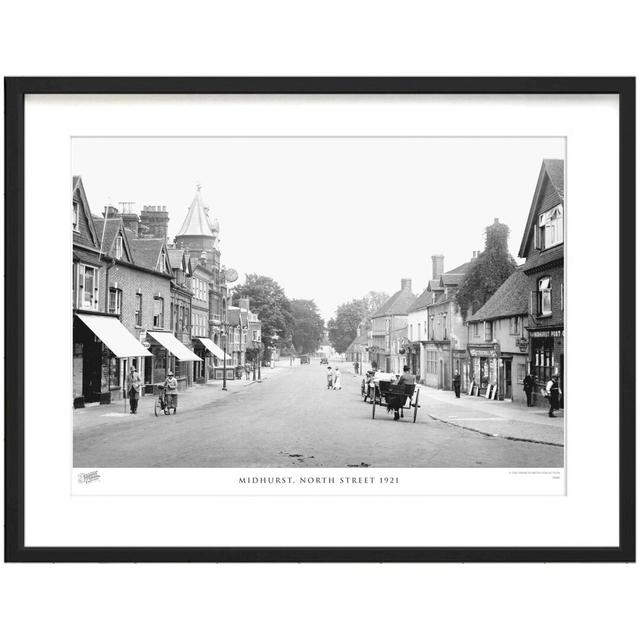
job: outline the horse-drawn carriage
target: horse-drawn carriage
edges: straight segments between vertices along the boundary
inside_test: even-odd
[[[414,384],[398,384],[391,380],[378,379],[373,372],[368,372],[366,378],[362,381],[361,392],[364,402],[370,402],[372,406],[372,419],[375,419],[376,407],[386,407],[388,413],[394,412],[394,420],[404,418],[404,411],[413,409],[413,422],[416,422],[419,405],[419,395],[420,389]]]

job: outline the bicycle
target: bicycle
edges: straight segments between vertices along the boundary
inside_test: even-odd
[[[175,415],[177,408],[175,404],[171,407],[166,389],[163,385],[158,385],[162,392],[158,395],[154,404],[154,413],[156,417],[162,414],[166,415],[170,415],[171,408],[173,408],[173,414]]]

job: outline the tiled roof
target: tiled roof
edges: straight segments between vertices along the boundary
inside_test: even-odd
[[[406,315],[416,299],[416,295],[408,288],[403,288],[395,293],[372,314],[372,318],[396,315]]]
[[[157,270],[158,259],[165,240],[156,238],[136,238],[130,231],[125,229],[128,240],[133,253],[134,263],[150,270]]]
[[[411,312],[420,310],[435,302],[440,302],[440,292],[444,291],[444,286],[458,286],[463,282],[466,275],[474,261],[469,261],[457,267],[442,274],[440,279],[430,280],[427,287],[419,297],[415,301],[409,310]],[[436,293],[435,301],[432,294]]]
[[[182,249],[168,249],[168,255],[169,259],[172,269],[181,269],[183,260],[184,252]]]
[[[176,237],[183,236],[203,236],[214,237],[213,228],[208,216],[208,207],[204,204],[199,185],[195,195],[190,206],[186,217]]]
[[[98,243],[101,247],[102,253],[109,255],[116,235],[121,226],[121,218],[111,218],[105,219],[101,217],[94,216],[93,218],[98,238]]]
[[[359,335],[352,341],[345,351],[348,352],[352,351],[358,347],[363,347],[368,345],[368,339],[366,335]]]
[[[84,263],[99,267],[103,265],[102,264],[97,253],[86,251],[76,247],[73,247],[73,258],[78,261]]]
[[[469,320],[469,322],[474,322],[498,318],[527,314],[529,307],[530,285],[529,279],[520,266],[509,277],[488,300]]]
[[[564,243],[543,251],[536,251],[529,255],[525,263],[522,267],[525,271],[529,271],[538,267],[541,267],[549,263],[564,259]]]
[[[564,198],[564,160],[556,159],[543,159],[543,165],[545,166],[546,172],[552,184],[560,196]]]

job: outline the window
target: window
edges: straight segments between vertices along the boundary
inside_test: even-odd
[[[109,292],[109,296],[108,313],[120,315],[122,306],[122,290],[114,288],[110,288]]]
[[[443,327],[443,339],[447,341],[447,315],[445,312],[442,317]]]
[[[560,205],[545,213],[539,215],[538,224],[538,240],[537,247],[540,249],[546,249],[559,244],[563,243],[563,210],[562,205]]]
[[[426,372],[434,374],[437,372],[437,351],[426,351]]]
[[[81,308],[94,310],[98,310],[98,272],[97,268],[86,265],[80,264],[78,268],[78,297],[79,295],[78,306]]]
[[[554,357],[554,351],[553,338],[543,338],[541,339],[534,339],[533,344],[533,352],[532,373],[534,374],[536,381],[542,384],[546,383],[551,377],[554,371],[555,362]]]
[[[136,293],[135,300],[135,324],[138,328],[142,326],[142,293]]]
[[[429,329],[430,327],[429,334],[429,338],[430,340],[434,340],[435,330],[435,317],[436,316],[433,315],[429,316]]]
[[[122,258],[123,248],[123,243],[122,236],[117,236],[115,240],[115,257],[116,259],[120,259]]]
[[[514,316],[509,319],[510,327],[510,334],[513,335],[518,335],[520,332],[520,319],[518,316]]]
[[[480,323],[476,323],[473,323],[473,336],[475,337],[479,337],[480,335]]]
[[[488,321],[484,323],[485,325],[485,342],[489,342],[493,340],[493,326],[492,322]]]
[[[73,203],[72,219],[73,223],[73,230],[75,231],[79,231],[79,212],[80,206],[79,202],[75,201]]]
[[[155,327],[164,327],[164,299],[160,297],[154,297],[153,325]]]
[[[539,279],[538,283],[537,300],[537,314],[543,316],[547,316],[552,314],[552,306],[551,308],[552,295],[551,278],[546,276]]]

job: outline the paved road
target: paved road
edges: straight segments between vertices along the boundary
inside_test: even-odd
[[[371,419],[371,405],[363,403],[359,391],[359,380],[352,375],[348,364],[344,365],[342,391],[326,390],[325,371],[317,362],[285,369],[271,379],[226,393],[215,389],[200,406],[179,411],[176,415],[145,419],[109,418],[76,428],[74,435],[74,467],[345,467],[352,466],[395,467],[562,467],[564,448],[485,436],[430,418],[425,408],[418,412],[418,421],[414,424],[410,418],[396,422],[382,409],[378,408],[375,421]]]

